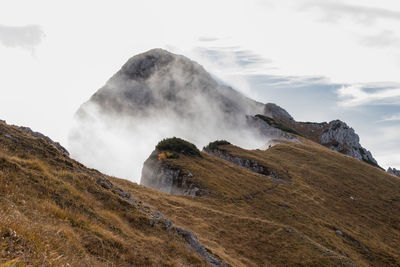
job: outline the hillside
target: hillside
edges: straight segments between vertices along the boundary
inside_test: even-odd
[[[132,195],[128,194],[110,182],[110,178],[93,169],[89,169],[70,158],[65,151],[55,146],[53,142],[42,135],[33,135],[29,131],[0,122],[0,263],[21,263],[17,266],[181,266],[200,265],[204,262],[219,262],[198,242],[196,237],[184,229],[178,227]]]
[[[265,151],[259,150],[245,150],[232,145],[224,145],[216,148],[224,154],[243,159],[255,161],[269,171],[268,175],[263,175],[231,163],[218,157],[202,152],[202,157],[193,157],[181,155],[177,158],[163,159],[159,163],[171,168],[181,170],[181,176],[192,175],[191,182],[207,193],[199,197],[173,196],[162,194],[155,196],[149,191],[140,190],[121,180],[114,181],[129,192],[136,194],[165,214],[186,227],[191,227],[213,251],[218,251],[223,259],[235,266],[285,265],[330,266],[344,265],[371,266],[398,266],[400,262],[400,180],[379,169],[347,156],[332,151],[307,139],[302,139],[302,143],[290,143],[277,145]]]
[[[400,179],[372,166],[328,149],[316,143],[300,137],[301,143],[289,142],[277,145],[267,150],[246,150],[230,144],[212,146],[208,153],[202,152],[197,156],[192,153],[184,154],[177,152],[175,157],[158,157],[168,151],[156,150],[158,163],[180,171],[181,175],[188,176],[203,193],[198,196],[171,195],[124,180],[104,175],[69,158],[68,154],[49,140],[0,122],[0,143],[1,239],[0,262],[22,262],[29,265],[86,266],[161,266],[201,266],[205,264],[217,266],[281,266],[286,265],[343,266],[398,266],[400,262]],[[264,167],[264,174],[245,168],[221,158],[222,155],[248,160]]]

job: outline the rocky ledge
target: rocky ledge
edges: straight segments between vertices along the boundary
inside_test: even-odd
[[[146,161],[144,162],[140,184],[166,193],[177,195],[183,195],[200,196],[206,194],[205,190],[200,189],[197,184],[193,180],[195,176],[191,173],[184,173],[180,168],[169,163],[165,159],[169,157],[169,153],[155,149]]]
[[[377,161],[373,157],[370,151],[367,150],[361,146],[359,136],[355,133],[354,129],[350,127],[345,123],[339,120],[335,120],[330,122],[328,126],[320,137],[320,143],[325,146],[333,150],[347,155],[370,164],[374,166],[379,167]]]
[[[203,151],[207,153],[215,156],[239,166],[260,174],[272,177],[273,178],[280,178],[280,175],[274,170],[270,168],[259,163],[258,161],[237,156],[231,154],[227,151],[222,148],[225,145],[231,145],[226,141],[216,141],[209,144],[209,145],[203,148]]]

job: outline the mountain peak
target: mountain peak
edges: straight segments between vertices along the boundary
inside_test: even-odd
[[[149,77],[155,70],[160,68],[168,64],[178,57],[178,55],[169,52],[165,50],[159,48],[155,48],[143,53],[134,56],[127,61],[123,66],[121,70],[124,74],[128,75],[131,79],[145,79]]]

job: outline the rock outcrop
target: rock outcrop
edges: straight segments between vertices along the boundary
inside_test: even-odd
[[[349,127],[346,123],[339,120],[334,120],[328,123],[324,122],[320,123],[310,122],[297,122],[282,108],[274,104],[266,104],[264,114],[283,125],[288,127],[303,136],[321,144],[333,150],[350,156],[374,166],[379,167],[377,162],[372,155],[371,152],[364,148],[360,143],[360,138],[355,132],[353,128]]]
[[[236,165],[247,169],[260,174],[269,176],[273,178],[280,178],[280,176],[277,171],[274,170],[268,167],[261,164],[257,161],[253,159],[250,159],[237,156],[231,154],[222,148],[224,146],[215,146],[210,143],[211,144],[203,148],[203,151],[207,153],[215,156],[230,162]]]
[[[273,103],[268,103],[264,105],[264,109],[263,114],[267,116],[278,120],[286,123],[294,121],[293,117],[284,109],[277,105]]]
[[[389,173],[396,176],[400,177],[400,170],[398,170],[395,168],[393,168],[389,167],[387,171]]]
[[[246,117],[249,128],[255,129],[258,133],[259,135],[264,136],[269,139],[281,139],[290,141],[299,142],[299,140],[294,136],[293,135],[278,128],[273,126],[257,116],[251,116],[247,115]]]
[[[22,126],[12,126],[21,131],[36,138],[39,138],[50,144],[65,155],[68,156],[70,155],[67,149],[65,148],[58,142],[53,141],[52,139],[42,133],[31,130],[31,128]],[[17,140],[15,139],[17,138],[10,134],[4,134],[5,137],[12,140]],[[0,120],[0,123],[7,125],[6,121],[2,120]]]
[[[330,122],[328,126],[324,131],[320,138],[320,143],[325,146],[335,151],[348,155],[357,159],[368,163],[375,166],[378,166],[377,162],[372,156],[371,152],[362,147],[360,143],[359,136],[355,133],[353,128],[350,127],[345,123],[339,120],[335,120]]]
[[[142,170],[142,174],[140,184],[146,186],[150,187],[163,192],[176,195],[186,195],[197,196],[204,195],[206,192],[198,187],[196,183],[193,180],[194,177],[192,173],[183,173],[181,169],[166,162],[160,156],[161,151],[155,149],[151,154],[148,159],[144,162]]]

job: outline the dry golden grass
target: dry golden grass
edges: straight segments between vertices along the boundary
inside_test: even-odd
[[[163,228],[150,226],[150,213],[147,209],[139,210],[140,204],[133,204],[122,198],[114,191],[104,188],[96,182],[107,177],[96,171],[89,169],[65,156],[43,140],[32,137],[0,122],[0,266],[149,266],[173,266],[202,265],[202,261],[187,245],[182,239],[167,232]],[[5,134],[11,135],[12,139],[5,137]]]
[[[150,226],[148,206],[161,212],[179,226],[194,232],[208,249],[232,266],[334,266],[343,265],[372,266],[400,266],[400,180],[374,167],[330,150],[305,139],[301,144],[291,143],[278,145],[266,151],[256,150],[249,151],[231,145],[223,146],[227,153],[244,158],[255,160],[280,174],[281,180],[258,174],[207,154],[195,158],[181,155],[176,159],[166,157],[162,160],[193,174],[197,184],[211,193],[205,197],[173,196],[123,180],[105,176],[70,159],[42,140],[30,136],[0,122],[0,266],[26,265],[49,266],[204,266],[202,259],[190,249],[182,239],[168,233],[163,228]],[[106,178],[129,193],[137,202],[133,204],[120,197],[117,192],[102,187],[96,181]],[[6,138],[5,134],[11,135],[14,139]]]
[[[249,151],[230,145],[222,147],[230,154],[244,158],[257,160],[260,164],[276,170],[285,182],[278,183],[269,177],[263,176],[204,153],[202,158],[193,158],[181,156],[177,159],[168,159],[168,163],[179,167],[185,172],[191,172],[199,184],[212,193],[209,197],[172,196],[154,191],[123,180],[113,179],[115,183],[162,212],[183,227],[192,229],[209,248],[233,266],[263,266],[278,265],[331,266],[356,264],[358,266],[398,266],[400,262],[400,179],[387,174],[381,170],[349,157],[329,150],[306,139],[302,139],[303,143],[299,144],[293,143],[278,145],[266,151],[257,150]],[[340,236],[335,230],[341,231],[345,236]]]

